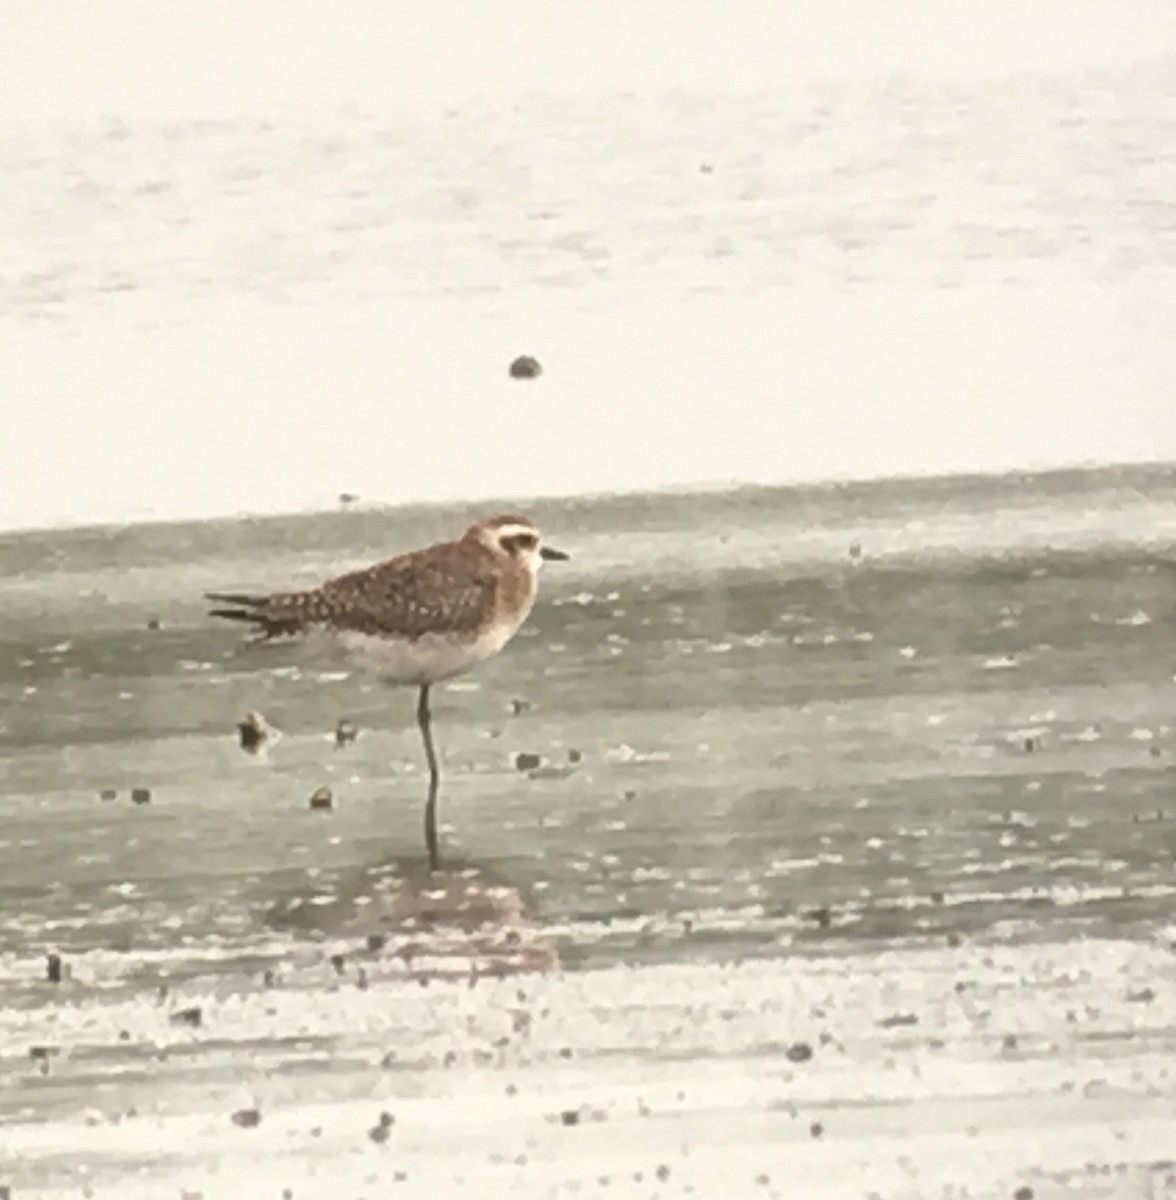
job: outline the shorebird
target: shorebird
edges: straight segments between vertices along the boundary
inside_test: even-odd
[[[501,651],[524,623],[536,599],[538,570],[543,560],[566,560],[569,555],[543,544],[538,529],[526,516],[501,515],[475,522],[460,538],[406,553],[303,590],[260,594],[206,593],[206,598],[222,606],[209,611],[212,616],[254,625],[252,644],[299,643],[313,654],[371,671],[390,684],[418,688],[417,718],[430,774],[425,813],[425,839],[431,870],[440,869],[436,822],[439,770],[432,737],[429,698],[431,685],[463,673]]]

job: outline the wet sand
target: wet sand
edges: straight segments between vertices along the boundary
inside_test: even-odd
[[[340,970],[318,951],[270,986],[195,985],[165,996],[138,994],[72,1003],[67,983],[57,1003],[0,1015],[4,1053],[28,1063],[17,1082],[33,1121],[10,1109],[0,1157],[14,1196],[204,1197],[535,1196],[1028,1197],[1176,1195],[1176,1077],[1176,958],[1166,935],[1151,944],[1093,939],[1054,945],[934,947],[717,965],[563,971],[438,981],[387,952],[352,954]],[[195,1004],[202,1008],[199,1027],[178,1023],[173,1014]],[[261,1120],[251,1128],[233,1123],[233,1113],[256,1108]],[[392,1117],[386,1140],[372,1139],[383,1111]],[[30,1047],[53,1046],[45,1072]]]

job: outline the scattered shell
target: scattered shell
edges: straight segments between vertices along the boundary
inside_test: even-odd
[[[538,377],[542,372],[541,365],[535,357],[528,355],[522,355],[513,360],[509,368],[509,373],[512,378],[521,379],[529,379]]]
[[[310,810],[326,811],[334,809],[334,799],[333,794],[330,788],[326,786],[322,786],[317,789],[312,794],[309,801]]]
[[[262,749],[270,738],[273,732],[263,715],[255,711],[249,711],[241,722],[236,725],[241,748],[247,753],[256,754]]]

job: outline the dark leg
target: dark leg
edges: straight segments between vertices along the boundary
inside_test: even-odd
[[[417,713],[418,723],[424,744],[429,771],[429,783],[427,800],[425,810],[425,837],[431,871],[437,871],[440,865],[436,823],[436,805],[439,783],[439,772],[431,734],[431,718],[428,701],[429,693],[429,685],[423,683],[420,687]]]

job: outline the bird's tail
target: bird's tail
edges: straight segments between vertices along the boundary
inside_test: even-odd
[[[241,594],[217,593],[206,593],[204,597],[218,605],[229,605],[233,607],[217,607],[209,610],[210,616],[232,621],[251,623],[259,640],[267,640],[299,633],[303,623],[299,613],[280,603],[282,596],[253,596]]]

